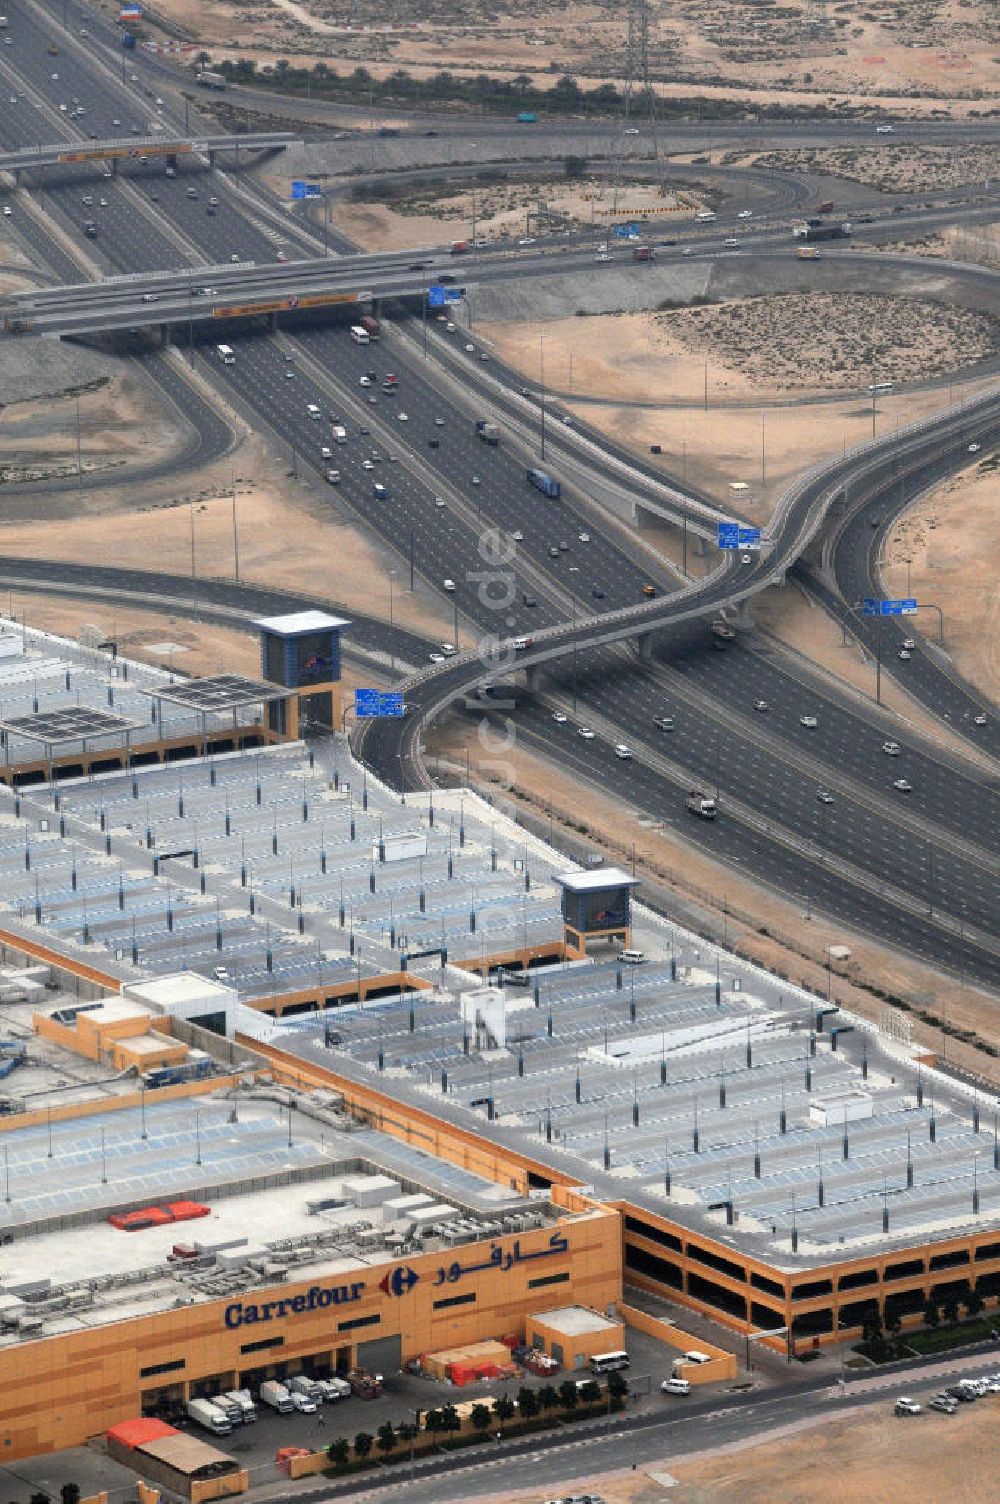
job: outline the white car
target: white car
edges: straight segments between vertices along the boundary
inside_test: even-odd
[[[988,720],[985,713],[979,712],[973,718],[974,724],[978,726],[984,726],[988,724]]]
[[[902,648],[913,651],[916,647],[916,641],[912,638],[908,637],[903,639]]]
[[[892,757],[899,757],[901,750],[900,746],[897,742],[889,740],[884,742],[882,746],[883,753]]]
[[[968,446],[968,453],[979,453],[981,446],[977,443],[970,443]]]
[[[403,422],[408,421],[408,414],[404,411],[400,410],[397,414],[397,420]]]
[[[682,255],[686,257],[695,254],[695,248],[690,246],[683,248]]]
[[[638,128],[632,127],[624,128],[623,134],[629,136],[638,136],[640,133]]]
[[[557,724],[566,724],[568,719],[566,715],[558,711],[553,713],[552,719]]]
[[[333,450],[328,446],[323,445],[320,450],[321,458],[325,459],[329,459],[333,457]]]
[[[913,787],[911,783],[903,777],[893,781],[893,788],[901,792],[911,792]]]
[[[441,653],[446,657],[450,657],[456,655],[458,651],[457,645],[451,642],[443,642],[440,646]]]
[[[466,343],[464,348],[466,352],[470,353],[474,353],[475,349],[474,344],[470,343]]]
[[[595,739],[595,733],[589,728],[585,726],[578,727],[578,735],[585,740],[590,740]]]
[[[627,744],[616,744],[614,750],[615,756],[621,760],[629,760],[633,758],[633,753]]]
[[[578,534],[578,540],[583,543],[590,543],[590,536],[588,532],[585,531]]]
[[[812,715],[801,715],[799,724],[808,729],[815,729],[818,725],[818,718]]]
[[[763,699],[756,699],[753,706],[754,710],[760,713],[767,713],[770,708],[769,703]]]
[[[748,209],[738,212],[737,218],[744,220],[752,219],[752,211]]]
[[[373,383],[371,378],[367,376],[361,376],[359,384],[363,387],[371,387]]]
[[[238,264],[241,259],[240,254],[235,252],[230,254],[230,262],[234,264]]]
[[[912,655],[912,651],[904,647],[899,651],[898,656],[901,660],[907,661],[911,659]]]
[[[524,541],[524,534],[522,530],[516,529],[511,536],[513,541],[518,542]]]
[[[471,479],[471,484],[474,486],[479,486],[481,483],[481,478],[477,475],[473,475]]]
[[[429,661],[435,664],[440,664],[445,662],[445,656],[438,652],[431,652],[429,655]]]
[[[876,125],[876,134],[890,134],[894,133],[894,127],[890,124]]]
[[[901,1397],[896,1400],[894,1410],[897,1415],[918,1415],[922,1413],[922,1408],[920,1404],[912,1399],[905,1397]]]
[[[456,586],[454,580],[447,578],[443,582],[443,589],[449,593],[454,593],[456,590]]]
[[[362,463],[363,470],[367,471],[371,471],[374,469],[374,465],[373,461],[369,459],[365,459]]]
[[[119,118],[114,118],[112,122],[113,127],[120,128],[121,122]]]
[[[434,421],[436,427],[441,427],[445,426],[445,421],[442,417],[437,417]]]
[[[536,237],[526,236],[521,238],[517,241],[519,246],[528,246],[536,243]]]
[[[835,803],[834,796],[828,790],[821,788],[817,790],[816,798],[820,802],[828,805]]]
[[[3,217],[12,217],[13,210],[10,205],[4,205],[3,210]]]
[[[594,258],[597,263],[606,263],[612,261],[612,256],[608,253],[599,253]]]
[[[435,507],[438,509],[443,509],[446,505],[444,498],[440,497],[435,497]]]

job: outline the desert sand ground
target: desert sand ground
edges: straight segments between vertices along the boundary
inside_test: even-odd
[[[763,102],[865,101],[901,113],[933,99],[944,108],[969,110],[996,91],[999,67],[990,40],[991,0],[917,0],[876,11],[855,1],[833,7],[800,0],[770,10],[742,5],[721,11],[708,0],[650,7],[650,65],[654,83],[674,94],[731,94]],[[415,74],[441,71],[521,75],[549,86],[560,73],[571,73],[583,80],[620,82],[624,74],[625,31],[623,15],[593,4],[573,7],[534,0],[506,4],[499,9],[471,3],[456,26],[454,9],[428,0],[412,0],[404,12],[394,0],[373,0],[350,14],[370,27],[365,32],[347,30],[345,13],[330,26],[329,9],[315,0],[259,4],[249,9],[228,0],[161,0],[162,13],[210,49],[214,58],[248,56],[271,68],[281,58],[308,66],[319,60],[343,72],[361,64],[377,76],[402,67]]]
[[[71,492],[58,528],[51,527],[51,512],[63,499],[36,498],[28,519],[0,525],[0,554],[100,563],[159,569],[184,575],[233,577],[234,563],[232,490],[235,481],[240,577],[261,584],[294,588],[335,602],[347,609],[388,616],[389,569],[398,571],[392,613],[397,624],[440,638],[451,635],[451,616],[419,581],[413,595],[404,587],[402,562],[359,533],[354,515],[337,508],[318,487],[294,481],[261,440],[251,436],[231,457],[206,468],[145,486],[139,506],[128,487],[85,493],[82,505]]]
[[[549,232],[553,228],[592,226],[596,239],[605,239],[614,200],[612,187],[605,179],[587,178],[569,186],[554,176],[531,181],[505,182],[480,188],[474,198],[471,192],[453,192],[436,198],[433,190],[391,203],[336,202],[331,217],[336,228],[364,250],[408,249],[420,244],[443,244],[473,233],[490,241],[506,236],[512,239]],[[655,184],[629,181],[619,197],[620,216],[651,208],[671,214],[671,223],[689,221],[703,202],[695,189],[661,197]],[[285,180],[272,174],[271,185],[278,190]]]
[[[478,334],[531,381],[539,381],[539,338],[543,335],[546,388],[580,418],[648,457],[651,443],[661,444],[663,470],[684,478],[756,522],[765,522],[785,485],[818,460],[872,437],[872,404],[865,387],[872,380],[867,325],[854,315],[854,298],[833,299],[834,314],[823,296],[824,324],[811,325],[785,320],[782,337],[787,341],[783,367],[798,389],[754,383],[765,370],[748,331],[769,316],[765,299],[694,310],[477,325]],[[947,385],[924,392],[891,394],[878,398],[874,430],[879,434],[945,406],[950,396]],[[823,391],[816,380],[818,329],[843,342],[842,396],[795,406],[790,397]],[[913,345],[895,344],[892,320],[887,316],[878,323],[879,380],[914,372]],[[917,324],[926,316],[926,334],[915,328],[913,338],[935,342],[943,365],[951,346],[947,318],[938,323],[938,304],[913,304],[912,315]],[[744,356],[726,349],[736,317],[745,319]],[[619,394],[618,405],[598,400],[610,390]],[[961,388],[969,395],[988,383],[971,382]],[[729,487],[742,481],[750,489],[734,493]],[[800,306],[794,297],[788,313]]]
[[[184,437],[170,410],[157,403],[146,385],[125,369],[95,390],[83,391],[78,398],[67,395],[11,404],[4,409],[4,421],[0,429],[0,482],[12,486],[27,480],[76,476],[79,464],[85,476],[166,457],[178,451]],[[0,520],[36,507],[45,510],[46,498],[7,503],[0,488]]]
[[[937,605],[943,614],[945,639],[957,670],[982,691],[985,708],[1000,715],[1000,580],[994,542],[997,507],[1000,502],[1000,453],[969,455],[969,468],[926,495],[900,519],[887,543],[883,576],[887,593],[909,591],[920,601]],[[930,635],[937,627],[937,613],[928,610],[919,624]]]
[[[993,144],[966,144],[959,152],[948,146],[923,145],[918,149],[906,144],[881,141],[869,147],[806,148],[760,152],[726,152],[719,157],[720,163],[742,166],[758,166],[772,170],[839,177],[890,193],[934,191],[984,182],[1000,170],[1000,150]]]

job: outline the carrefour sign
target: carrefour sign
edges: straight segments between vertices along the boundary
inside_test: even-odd
[[[350,1284],[325,1286],[313,1285],[304,1293],[258,1303],[239,1301],[226,1306],[224,1317],[225,1325],[229,1330],[282,1318],[290,1314],[300,1314],[359,1301],[365,1288],[364,1281]]]

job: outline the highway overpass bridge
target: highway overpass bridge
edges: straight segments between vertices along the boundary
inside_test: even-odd
[[[414,790],[431,786],[422,762],[420,744],[421,728],[458,702],[472,701],[478,689],[524,671],[530,687],[546,666],[575,652],[633,640],[648,654],[656,632],[729,609],[739,612],[756,593],[781,582],[818,531],[828,510],[848,486],[852,493],[928,463],[948,448],[965,448],[970,440],[990,439],[1000,416],[1000,393],[992,391],[867,443],[813,468],[793,484],[781,499],[768,539],[747,565],[739,554],[703,581],[693,582],[666,598],[561,624],[534,634],[527,649],[516,650],[512,641],[485,641],[479,651],[466,652],[410,678],[402,685],[408,712],[402,720],[373,721],[362,726],[355,749],[388,784]]]
[[[233,151],[238,162],[241,151],[276,151],[302,142],[293,132],[271,132],[254,134],[183,137],[161,134],[125,137],[118,136],[86,142],[63,142],[50,145],[31,146],[0,153],[0,171],[12,174],[16,185],[20,186],[22,176],[25,172],[43,167],[98,162],[109,165],[114,174],[120,162],[141,160],[148,157],[185,156],[201,156],[211,165],[219,153]]]

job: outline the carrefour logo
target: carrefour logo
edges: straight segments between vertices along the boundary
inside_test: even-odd
[[[244,1326],[283,1318],[288,1314],[297,1314],[358,1301],[366,1287],[363,1281],[347,1285],[331,1286],[312,1286],[305,1293],[260,1303],[238,1301],[226,1306],[224,1320],[227,1328],[236,1329]]]
[[[379,1287],[384,1293],[399,1297],[408,1293],[418,1281],[420,1276],[410,1266],[398,1266],[385,1276],[379,1283]]]

